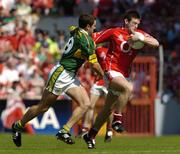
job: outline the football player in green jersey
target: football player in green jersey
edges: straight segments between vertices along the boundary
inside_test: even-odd
[[[25,114],[22,119],[16,122],[12,126],[12,132],[13,132],[12,136],[13,141],[16,146],[21,146],[21,133],[26,123],[35,117],[47,111],[52,104],[56,102],[57,97],[63,92],[64,92],[73,99],[77,102],[78,106],[74,110],[69,120],[59,131],[56,135],[57,139],[61,140],[69,144],[73,144],[74,142],[71,137],[70,128],[80,119],[90,106],[91,103],[85,88],[80,85],[80,83],[76,77],[76,73],[83,63],[88,61],[91,64],[92,68],[96,73],[99,78],[103,78],[103,72],[97,60],[95,52],[95,45],[91,37],[90,37],[96,27],[96,22],[95,18],[91,15],[81,15],[79,18],[79,27],[75,28],[71,33],[71,36],[64,48],[64,51],[61,59],[59,63],[51,70],[50,75],[45,88],[43,92],[42,97],[39,104],[31,106]]]

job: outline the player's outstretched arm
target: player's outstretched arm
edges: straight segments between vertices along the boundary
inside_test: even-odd
[[[95,72],[96,76],[96,80],[99,80],[103,78],[104,74],[104,73],[99,63],[98,62],[96,63],[91,63],[91,69]]]
[[[149,35],[145,36],[147,35],[144,35],[144,42],[143,40],[144,43],[153,47],[158,47],[159,45],[159,44],[158,40],[153,37]]]
[[[150,35],[146,33],[143,34],[139,32],[133,32],[135,33],[131,34],[130,39],[134,41],[140,41],[144,43],[153,47],[158,47],[159,45],[159,44],[158,40],[153,37]]]

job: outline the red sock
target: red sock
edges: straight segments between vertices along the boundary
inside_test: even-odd
[[[112,124],[109,122],[107,122],[106,130],[107,129],[108,130],[112,130]]]

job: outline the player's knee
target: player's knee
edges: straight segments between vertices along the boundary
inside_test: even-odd
[[[108,91],[112,93],[112,94],[116,96],[120,96],[121,92],[121,91],[113,89],[114,88],[109,88]]]
[[[94,105],[90,104],[92,105],[88,105],[90,106],[88,107],[90,110],[94,110]]]
[[[40,105],[39,104],[38,109],[41,113],[45,113],[47,110],[48,112],[49,106],[45,105]]]
[[[89,106],[88,109],[90,110],[94,110],[95,106],[95,104],[90,102],[88,105]]]
[[[128,88],[131,94],[133,91],[133,85],[130,85],[132,86],[128,86],[130,87]]]
[[[86,102],[82,104],[81,107],[81,109],[82,107],[85,111],[91,108],[91,103],[90,102]]]
[[[125,92],[128,97],[130,97],[131,93],[132,93],[132,88],[130,87],[125,87]]]

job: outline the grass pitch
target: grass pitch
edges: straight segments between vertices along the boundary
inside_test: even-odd
[[[72,145],[68,145],[60,141],[57,141],[55,137],[54,136],[42,135],[29,135],[23,134],[23,138],[22,139],[23,145],[19,148],[14,145],[11,140],[11,134],[0,134],[0,154],[180,154],[180,136],[176,136],[154,137],[114,137],[111,143],[104,143],[104,138],[102,137],[97,137],[96,144],[96,149],[91,150],[93,149],[88,150],[86,145],[82,139],[75,139],[76,144]]]

